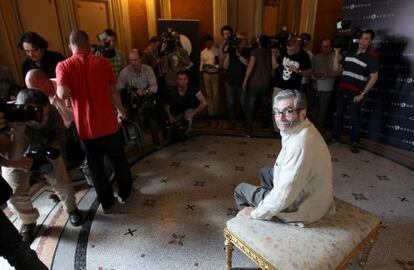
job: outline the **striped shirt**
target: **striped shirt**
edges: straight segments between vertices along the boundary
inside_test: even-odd
[[[370,78],[370,74],[378,72],[379,66],[378,56],[376,52],[372,50],[367,50],[366,52],[357,54],[353,53],[347,54],[344,58],[342,62],[343,70],[340,83],[337,88],[339,89],[352,92],[360,95]]]

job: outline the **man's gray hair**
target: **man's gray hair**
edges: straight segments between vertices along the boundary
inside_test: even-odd
[[[307,103],[305,95],[301,93],[297,90],[293,90],[287,89],[288,90],[283,90],[277,94],[274,98],[274,106],[279,101],[283,99],[294,97],[294,103],[295,109],[306,109],[307,107]]]

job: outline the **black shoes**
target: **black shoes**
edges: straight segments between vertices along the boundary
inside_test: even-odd
[[[72,226],[80,226],[82,223],[82,216],[78,208],[75,209],[75,210],[70,213],[69,214],[69,222],[70,222]]]
[[[36,223],[31,223],[29,224],[23,224],[20,229],[20,232],[19,232],[22,237],[22,241],[30,245],[34,239],[36,226]]]
[[[130,192],[127,198],[123,199],[122,199],[119,195],[118,200],[120,204],[125,204],[130,201],[134,194],[135,190],[133,187],[132,187]]]

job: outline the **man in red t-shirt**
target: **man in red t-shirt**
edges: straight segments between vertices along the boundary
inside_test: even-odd
[[[113,190],[105,174],[104,165],[104,156],[106,153],[114,164],[117,183],[119,190],[119,198],[122,203],[126,202],[131,193],[132,180],[130,171],[123,147],[119,124],[117,118],[125,118],[125,113],[121,103],[119,94],[115,87],[116,79],[109,61],[103,57],[90,54],[90,43],[88,35],[84,31],[74,30],[69,37],[69,47],[74,55],[56,66],[57,86],[57,94],[61,99],[71,99],[75,123],[87,158],[92,180],[96,190],[98,201],[102,204],[103,210],[108,210],[114,203]]]

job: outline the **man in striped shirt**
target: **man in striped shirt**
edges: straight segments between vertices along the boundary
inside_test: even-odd
[[[374,85],[378,79],[378,71],[379,65],[377,53],[371,49],[375,35],[374,31],[368,29],[362,32],[359,42],[357,51],[346,54],[341,65],[339,62],[339,57],[340,49],[335,49],[334,70],[342,73],[340,82],[338,86],[338,90],[336,106],[336,116],[332,138],[332,142],[338,141],[342,130],[342,122],[345,112],[346,106],[349,105],[351,125],[352,125],[351,138],[351,152],[355,153],[359,152],[358,145],[360,138],[361,109],[364,98]]]

